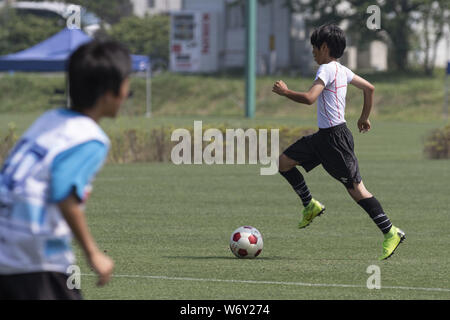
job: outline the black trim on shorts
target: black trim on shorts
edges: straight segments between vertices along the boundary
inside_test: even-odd
[[[67,285],[68,275],[57,272],[35,272],[33,273],[28,273],[8,275],[0,275],[0,300],[82,300],[82,296],[80,290],[76,289],[69,289]]]
[[[288,157],[296,161],[308,172],[320,164],[333,177],[342,183],[348,189],[353,189],[353,183],[360,183],[362,179],[360,175],[358,161],[354,152],[354,141],[351,131],[347,128],[346,123],[343,123],[329,128],[319,129],[316,133],[303,137],[287,148],[283,153]]]

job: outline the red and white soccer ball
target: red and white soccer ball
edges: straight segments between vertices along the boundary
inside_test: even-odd
[[[239,258],[256,258],[261,252],[263,248],[263,239],[261,233],[255,228],[251,226],[242,226],[235,230],[232,234],[230,240],[230,248],[234,255]]]

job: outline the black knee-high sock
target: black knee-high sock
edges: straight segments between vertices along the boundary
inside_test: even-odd
[[[378,200],[374,197],[363,199],[357,202],[369,215],[378,227],[384,234],[388,233],[392,226],[391,222],[384,212],[382,207]]]
[[[309,204],[312,198],[311,194],[306,184],[303,176],[300,172],[296,167],[295,167],[290,170],[285,172],[280,172],[280,173],[290,184],[294,190],[299,196],[301,198],[302,202],[305,207]]]

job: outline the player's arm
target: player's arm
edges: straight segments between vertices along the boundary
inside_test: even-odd
[[[313,84],[310,89],[306,92],[298,92],[288,89],[287,85],[281,80],[277,81],[274,85],[272,91],[282,96],[284,96],[296,102],[311,105],[316,101],[318,97],[325,87],[324,83],[321,79],[317,79]]]
[[[59,206],[59,208],[77,240],[81,246],[89,263],[99,276],[98,285],[104,285],[110,278],[113,268],[113,261],[99,250],[89,230],[83,209],[81,204],[86,201],[90,189],[89,184],[102,165],[107,153],[107,147],[102,143],[98,141],[90,141],[83,144],[71,148],[60,154],[54,159],[51,167],[50,200]]]
[[[358,121],[358,127],[360,132],[366,132],[370,130],[371,126],[369,119],[369,116],[371,112],[373,104],[374,89],[375,89],[373,85],[369,82],[361,77],[356,75],[355,75],[350,83],[356,87],[362,90],[364,95],[364,100],[363,109],[360,117]]]
[[[78,197],[72,193],[65,199],[58,203],[59,208],[77,240],[81,246],[92,268],[98,273],[99,277],[98,285],[104,285],[109,281],[114,267],[113,261],[107,256],[99,250],[89,230],[84,212],[81,208]]]

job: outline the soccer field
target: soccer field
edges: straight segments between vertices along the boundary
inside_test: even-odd
[[[155,164],[107,165],[96,179],[92,196],[87,206],[87,214],[90,227],[100,247],[116,261],[115,277],[104,289],[95,287],[96,280],[77,247],[77,255],[82,274],[81,288],[86,299],[392,299],[450,299],[450,217],[449,202],[450,160],[425,160],[422,154],[424,134],[440,124],[413,124],[376,121],[370,134],[358,134],[352,121],[349,125],[355,137],[356,153],[359,158],[361,173],[366,186],[380,201],[393,223],[405,231],[407,239],[389,260],[380,262],[376,259],[381,253],[382,235],[365,212],[351,200],[343,186],[319,167],[304,176],[313,196],[325,204],[327,210],[306,229],[297,230],[302,203],[281,176],[260,176],[260,165],[191,165]],[[252,225],[260,230],[264,238],[264,249],[256,260],[241,260],[234,257],[228,248],[231,231],[242,225]],[[370,265],[380,266],[382,289],[369,290],[365,285],[370,275],[366,271]]]

